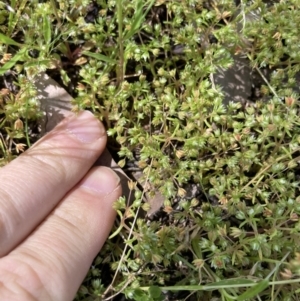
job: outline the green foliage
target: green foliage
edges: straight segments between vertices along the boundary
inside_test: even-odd
[[[150,196],[157,192],[165,198],[162,210],[151,218],[144,216],[150,205],[143,200],[144,193],[137,188],[132,190],[135,199],[131,205],[122,197],[114,205],[118,213],[118,220],[110,238],[96,259],[77,295],[77,300],[106,300],[122,292],[130,300],[161,301],[168,295],[169,300],[183,300],[189,296],[195,300],[293,300],[299,292],[300,257],[299,253],[300,207],[299,184],[300,142],[298,86],[300,66],[299,38],[300,34],[300,1],[242,1],[237,7],[233,1],[200,1],[129,0],[69,1],[11,1],[11,12],[1,3],[0,20],[0,53],[2,57],[0,74],[13,73],[17,92],[2,89],[0,94],[1,134],[0,138],[1,166],[17,155],[18,145],[35,141],[31,130],[40,114],[34,89],[29,81],[38,73],[45,70],[61,79],[66,86],[73,83],[74,110],[89,109],[107,125],[109,137],[116,142],[120,165],[126,169],[128,161],[144,172],[141,182]],[[233,102],[225,105],[222,87],[215,86],[211,78],[221,69],[228,69],[233,65],[236,55],[246,56],[253,72],[257,72],[261,81],[259,98],[252,102],[245,103]],[[189,197],[188,191],[190,184],[196,185],[199,194]],[[95,6],[99,9],[90,21],[91,7]]]

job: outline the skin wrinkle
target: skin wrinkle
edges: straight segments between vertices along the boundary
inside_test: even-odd
[[[79,141],[84,144],[86,145],[91,144],[95,142],[86,141],[75,135],[74,130],[69,128],[69,123],[68,121],[73,119],[73,117],[69,118],[67,118],[53,131],[48,134],[57,136],[57,131],[65,133],[74,140]],[[94,131],[96,127],[97,127],[102,130],[98,133],[102,136],[99,136],[97,140],[99,141],[101,139],[105,138],[105,140],[107,139],[106,132],[102,124],[98,121],[98,125],[93,124],[93,126],[90,126],[90,120],[84,120],[77,124],[79,125],[78,128],[84,128],[90,132],[90,131]],[[106,140],[104,144],[106,145]]]
[[[15,199],[13,199],[6,191],[6,195],[8,196],[9,200],[6,199],[2,201],[3,198],[1,196],[0,202],[2,203],[0,209],[0,225],[4,226],[0,228],[0,233],[1,241],[0,246],[6,243],[8,239],[11,239],[13,233],[17,232],[20,225],[20,221],[25,220],[29,210],[32,210],[31,202],[27,202],[23,201],[24,198],[23,193],[18,193],[20,197],[16,196],[16,192],[20,186],[25,191],[30,191],[23,186],[30,188],[29,181],[23,181],[23,184],[21,181],[24,177],[19,177],[18,187],[11,187],[11,189],[6,189],[9,191],[13,191]],[[34,168],[35,174],[44,174],[45,180],[48,179],[49,180],[44,182],[44,187],[42,195],[39,195],[40,200],[43,201],[47,196],[51,190],[55,183],[51,183],[50,179],[54,179],[56,178],[46,174],[51,168],[55,173],[55,167],[50,165],[47,165],[48,168]],[[35,223],[31,223],[31,227],[34,227],[39,224],[41,220],[45,217],[48,211],[53,209],[56,203],[51,204],[48,202],[47,206],[43,208],[48,209],[43,213],[36,219]],[[59,178],[62,179],[58,182],[63,182],[67,181],[66,176],[67,172],[62,168],[57,168],[56,170],[62,174]],[[11,185],[15,185],[13,181],[6,182],[6,188]],[[15,241],[11,247],[13,247],[19,243],[20,238],[18,236],[18,240]],[[32,162],[31,166],[36,166],[43,167],[39,164],[36,164]],[[39,161],[39,158],[30,158],[38,161]],[[33,172],[32,168],[28,168],[29,171]],[[10,219],[6,219],[7,216],[10,216]],[[40,210],[36,205],[35,208]],[[29,176],[27,179],[31,177]]]
[[[3,301],[7,300],[8,301],[19,301],[19,296],[20,292],[15,293],[12,288],[10,290],[6,285],[5,286],[1,280],[0,282],[0,286],[1,300]],[[35,297],[22,287],[23,288],[19,287],[22,289],[22,301],[39,301]],[[25,297],[26,299],[23,298]],[[2,299],[5,298],[7,299]]]
[[[62,126],[58,126],[60,127],[47,135],[36,143],[30,151],[28,151],[27,155],[32,156],[39,152],[41,157],[45,157],[45,153],[47,154],[47,158],[51,158],[48,153],[50,150],[50,155],[58,155],[55,159],[59,158],[64,163],[60,165],[66,165],[67,169],[70,167],[69,160],[70,162],[70,149],[72,153],[76,153],[76,158],[73,154],[72,161],[77,159],[80,164],[80,161],[87,157],[95,159],[99,156],[99,149],[92,147],[90,148],[85,145],[81,145],[77,138],[75,136],[70,130],[66,129],[62,130]],[[64,138],[70,139],[72,143],[66,147],[63,148],[59,145]],[[105,146],[107,137],[104,130],[103,133],[96,142],[100,143],[104,138],[104,140],[101,145]],[[74,150],[76,144],[77,147],[76,152]],[[63,137],[58,138],[60,134]],[[94,143],[88,143],[92,146]],[[64,125],[68,122],[64,121]],[[38,145],[42,143],[42,147]]]
[[[72,233],[73,237],[71,238],[70,236],[71,241],[69,242],[61,241],[60,237],[58,235],[60,242],[57,242],[57,245],[62,246],[62,244],[66,244],[68,246],[73,241],[77,241],[81,240],[82,241],[83,233],[77,233],[80,231],[80,227],[77,226],[72,222],[64,217],[57,214],[55,214],[55,221],[52,221],[52,225],[53,223],[56,228],[57,224],[61,224],[61,229],[63,229],[68,233]],[[68,264],[68,265],[75,261],[75,259],[79,256],[76,256],[76,252],[73,253],[73,254],[75,258],[73,258],[70,260],[71,255],[66,259],[71,261]],[[72,245],[72,253],[76,247],[75,245]],[[86,246],[89,243],[86,241],[83,242]],[[74,239],[74,236],[78,236],[76,237],[80,239]],[[78,248],[78,250],[77,254],[81,253],[79,252],[80,248]],[[58,252],[57,256],[61,255]],[[78,225],[83,225],[79,223],[78,223]],[[66,248],[61,248],[64,249],[68,249]],[[55,229],[54,226],[53,229]],[[54,233],[49,233],[52,234]]]
[[[47,164],[47,166],[52,167],[54,171],[54,174],[56,174],[58,170],[62,169],[64,171],[65,175],[61,181],[67,181],[69,180],[66,175],[71,175],[73,178],[74,174],[70,172],[70,160],[73,167],[75,163],[82,166],[82,161],[86,158],[91,158],[90,161],[94,161],[99,155],[99,149],[92,149],[90,150],[85,148],[84,147],[78,156],[79,148],[76,152],[77,156],[70,157],[70,153],[69,149],[61,148],[57,154],[53,151],[54,148],[51,149],[51,145],[47,147],[48,148],[35,150],[35,149],[28,153],[28,156],[37,160],[40,160],[43,164]],[[88,171],[92,164],[89,165],[85,165],[86,172]],[[50,157],[55,155],[55,160]],[[100,139],[106,138],[106,136],[102,136]],[[53,153],[48,154],[49,150]],[[47,152],[47,156],[45,156],[45,151]],[[55,162],[55,164],[51,165],[52,162]],[[73,150],[74,152],[74,148],[69,148]],[[79,172],[83,170],[81,168]],[[84,173],[81,175],[84,176]],[[44,173],[44,166],[43,171]]]
[[[59,209],[55,209],[49,217],[59,218],[63,223],[67,223],[72,229],[71,230],[74,235],[78,236],[78,238],[82,237],[87,238],[89,235],[81,235],[85,233],[81,233],[80,236],[81,229],[86,229],[86,224],[91,224],[90,215],[84,211],[79,209],[75,210],[77,202],[80,204],[82,202],[82,198],[80,195],[70,195],[70,202],[75,205],[71,209],[70,206],[66,206],[62,203]],[[83,243],[86,245],[87,249],[90,248],[88,238]],[[89,196],[84,195],[85,202],[89,202]],[[54,226],[58,223],[55,221]],[[98,198],[100,196],[97,194]],[[91,195],[91,200],[93,197]],[[68,194],[65,196],[68,197]],[[72,194],[72,192],[68,193]],[[64,229],[64,227],[61,228]],[[71,231],[66,231],[69,232]]]
[[[66,118],[59,123],[53,130],[48,133],[41,139],[35,143],[35,145],[44,144],[47,140],[51,140],[58,137],[63,134],[66,133],[68,137],[71,137],[73,141],[80,141],[73,133],[68,127],[69,121],[75,120],[74,119],[74,115],[71,116]],[[77,123],[79,128],[85,128],[90,130],[96,128],[94,127],[98,127],[94,124],[91,128],[90,123],[91,120],[86,120],[79,122],[77,120]],[[99,136],[98,140],[105,138],[105,141],[107,137],[106,132],[103,125],[99,122],[98,121],[98,125],[101,130],[99,133],[102,136]],[[104,143],[106,146],[106,140]],[[93,143],[89,143],[87,144],[91,144]]]
[[[39,292],[38,299],[39,300],[43,300],[39,296],[45,294],[50,298],[51,295],[55,301],[60,300],[65,300],[61,293],[64,291],[68,294],[68,290],[65,290],[65,286],[70,276],[68,272],[68,265],[66,262],[67,257],[63,258],[59,252],[56,256],[44,256],[49,254],[53,255],[54,247],[52,250],[53,242],[50,236],[49,239],[45,240],[41,246],[41,240],[36,243],[23,247],[19,250],[10,254],[12,259],[25,258],[21,261],[22,269],[17,271],[19,277],[24,283],[25,287],[27,283],[27,279],[35,279],[31,289],[34,292]],[[31,276],[26,269],[28,266],[31,270],[30,271],[34,274],[35,278],[28,278]],[[46,252],[42,253],[46,246],[51,252]],[[53,277],[49,278],[49,275],[60,275],[60,277]],[[23,270],[25,266],[25,273]]]
[[[55,184],[55,182],[62,182],[66,183],[69,181],[68,177],[69,171],[68,173],[69,164],[67,165],[61,162],[66,161],[66,160],[64,156],[59,156],[58,155],[54,162],[54,160],[48,156],[45,159],[45,155],[40,154],[42,155],[34,155],[30,157],[30,161],[31,159],[33,161],[31,165],[35,168],[34,169],[33,177],[40,175],[46,179],[44,180],[48,179],[42,184],[49,186],[49,188],[53,187],[53,184]],[[53,183],[50,183],[51,179],[53,179]],[[55,174],[55,177],[50,176]],[[33,170],[32,168],[29,168],[29,170]],[[55,162],[55,164],[52,163]]]
[[[17,257],[8,257],[3,260],[0,266],[1,270],[0,279],[0,283],[4,283],[3,290],[7,289],[12,292],[17,297],[15,300],[20,300],[18,296],[20,296],[20,288],[25,294],[29,301],[40,300],[53,300],[49,297],[52,296],[47,291],[47,286],[41,282],[42,278],[31,265],[26,262],[22,261]],[[2,289],[0,286],[0,294],[2,298],[3,296]],[[7,284],[14,285],[16,287],[9,288]],[[31,281],[30,285],[28,285],[27,279],[30,279]],[[14,295],[7,295],[11,298],[6,300],[12,301],[11,297]],[[27,299],[23,299],[23,295],[22,294],[22,301],[24,301]],[[29,286],[33,286],[33,288],[29,289]]]
[[[85,262],[84,254],[80,254],[81,252],[77,251],[77,246],[66,240],[62,240],[60,236],[56,236],[55,243],[53,239],[53,232],[48,231],[46,236],[38,237],[32,241],[28,242],[26,246],[22,246],[18,249],[10,254],[13,258],[25,258],[27,264],[34,267],[39,273],[39,279],[48,279],[47,283],[41,283],[41,288],[53,293],[53,300],[67,300],[61,294],[64,290],[67,295],[69,291],[76,291],[76,289],[81,283],[82,279],[73,279],[71,284],[69,280],[71,276],[69,267],[74,264],[77,266]],[[49,228],[55,229],[53,225],[57,226],[58,220],[52,221],[52,225],[47,221]],[[69,283],[74,286],[73,288],[69,286],[66,291],[65,283]],[[60,229],[66,229],[67,225],[61,223]],[[87,264],[84,274],[88,273],[89,264]],[[55,277],[49,278],[50,274],[54,275],[58,275],[61,277]],[[72,251],[66,252],[71,244],[72,248]],[[42,253],[46,246],[47,252]],[[24,282],[26,280],[23,273],[20,277],[24,277]],[[78,258],[82,259],[78,263]],[[82,255],[77,257],[76,254]],[[76,235],[73,231],[72,235]],[[74,236],[72,236],[72,240],[74,240]],[[37,299],[41,301],[45,299]],[[65,257],[62,256],[63,253]]]
[[[20,213],[14,204],[13,200],[12,202],[12,197],[8,192],[4,191],[0,188],[0,196],[1,194],[0,204],[0,249],[2,249],[1,245],[7,241],[12,236],[15,226],[14,224],[18,222],[17,221],[21,219],[21,217]],[[1,259],[1,255],[0,253],[0,257]],[[3,197],[4,194],[4,199]]]
[[[41,245],[41,241],[33,243],[23,247],[15,253],[13,251],[11,254],[13,258],[26,258],[26,261],[23,261],[24,264],[35,268],[31,270],[35,273],[36,277],[39,281],[40,285],[36,288],[36,284],[32,289],[32,291],[36,291],[37,289],[42,292],[45,291],[49,297],[51,296],[50,292],[56,292],[59,297],[60,292],[64,291],[64,288],[70,276],[68,272],[68,265],[73,263],[72,261],[68,262],[67,261],[70,257],[66,258],[61,256],[61,253],[55,252],[55,248],[53,246],[53,239],[49,236],[48,240],[47,238]],[[20,274],[20,278],[24,279],[25,285],[26,281],[27,273]],[[45,249],[45,245],[51,252],[40,253]],[[55,277],[49,278],[50,274],[55,275],[60,275],[60,277]],[[44,278],[48,283],[42,283]],[[59,300],[57,297],[52,300]],[[53,256],[44,256],[50,254]],[[35,272],[39,270],[39,273]],[[40,300],[45,300],[43,299],[37,299]],[[67,244],[63,242],[65,245]]]
[[[38,150],[34,152],[30,152],[27,154],[28,156],[31,160],[35,160],[41,163],[41,167],[42,165],[45,172],[43,164],[47,164],[46,168],[52,168],[54,174],[56,174],[59,168],[64,174],[64,179],[66,180],[67,178],[68,170],[70,167],[70,161],[75,162],[80,164],[80,163],[86,155],[87,156],[95,155],[95,151],[91,151],[91,152],[87,154],[85,150],[83,151],[82,152],[81,156],[76,156],[78,157],[73,156],[71,159],[70,155],[70,151],[69,153],[68,150],[62,148],[57,153],[53,150],[55,149],[42,150]],[[45,155],[45,150],[47,153],[47,155]],[[55,157],[55,161],[54,159],[53,157]]]

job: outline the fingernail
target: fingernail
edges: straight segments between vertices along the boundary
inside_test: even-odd
[[[104,128],[91,112],[87,111],[82,111],[77,115],[70,118],[65,125],[66,130],[71,134],[77,138],[79,140],[84,143],[91,143],[97,140],[105,134],[105,130]]]
[[[91,170],[90,171],[86,177],[84,178],[80,184],[80,186],[91,189],[99,193],[104,194],[109,194],[117,188],[117,187],[120,183],[120,179],[115,172],[114,172],[109,168],[102,166],[100,167],[96,167]]]

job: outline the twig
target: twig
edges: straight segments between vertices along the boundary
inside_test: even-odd
[[[119,261],[119,263],[116,271],[110,285],[108,287],[104,293],[103,296],[105,296],[112,287],[120,269],[121,265],[122,264],[127,250],[128,244],[126,244],[122,253],[122,255]],[[133,221],[127,240],[129,241],[131,238],[136,221],[139,213],[140,207],[140,205],[137,209],[136,214]],[[151,159],[151,162],[149,166],[149,170],[147,175],[146,182],[146,184],[149,179],[149,177],[153,161],[153,159]],[[144,198],[145,190],[143,190],[141,198],[143,199]],[[131,281],[127,281],[126,284],[126,286],[122,288],[123,291],[126,287],[130,282]],[[106,301],[112,298],[112,296],[104,300]],[[120,291],[115,295],[117,295],[122,291]]]

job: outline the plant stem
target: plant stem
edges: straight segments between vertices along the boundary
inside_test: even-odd
[[[116,67],[117,79],[117,84],[119,85],[123,82],[124,78],[124,54],[123,35],[123,17],[122,6],[122,2],[123,1],[119,0],[117,2],[117,10],[118,30],[118,37],[119,55],[119,59],[118,63]]]

